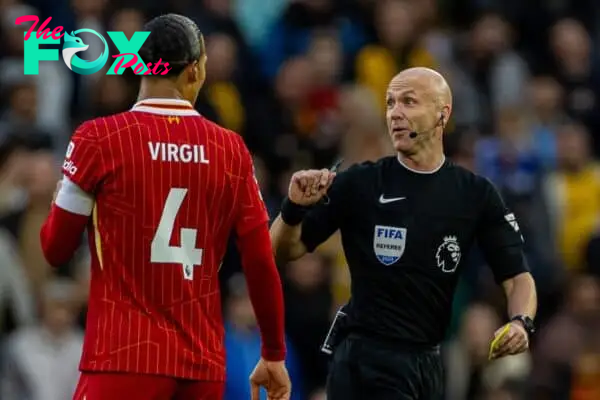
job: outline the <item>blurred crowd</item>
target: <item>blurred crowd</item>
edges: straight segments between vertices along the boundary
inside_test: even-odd
[[[87,27],[99,32],[124,31],[128,38],[150,17],[166,12],[178,12],[195,19],[206,36],[208,79],[196,107],[203,115],[241,134],[255,156],[256,171],[271,217],[275,217],[293,170],[326,167],[343,156],[344,166],[393,154],[384,125],[384,93],[389,79],[402,69],[414,66],[435,67],[447,77],[454,92],[454,110],[446,138],[447,155],[459,164],[492,179],[517,217],[526,240],[527,257],[538,285],[540,307],[532,353],[487,363],[488,341],[506,318],[503,296],[477,250],[470,255],[456,294],[452,325],[444,347],[448,400],[600,399],[600,163],[600,2],[591,0],[0,0],[0,91],[0,366],[0,400],[67,400],[74,387],[84,331],[90,259],[85,245],[69,264],[53,271],[41,254],[38,232],[49,207],[67,142],[75,126],[86,119],[126,110],[135,102],[138,79],[129,71],[120,76],[74,74],[61,62],[41,62],[38,76],[23,75],[23,33],[27,26],[14,25],[20,15],[53,16],[48,27],[62,25],[69,31]],[[336,235],[314,253],[288,265],[280,265],[286,296],[289,367],[295,391],[293,400],[322,400],[328,359],[318,351],[335,309],[349,298],[349,278],[339,239]],[[249,399],[247,378],[260,352],[260,338],[233,244],[221,271],[228,366],[227,400]],[[94,36],[81,36],[91,47],[83,56],[95,60]]]

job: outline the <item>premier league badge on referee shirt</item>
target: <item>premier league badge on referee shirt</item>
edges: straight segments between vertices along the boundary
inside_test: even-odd
[[[443,272],[451,273],[455,271],[460,263],[461,255],[461,250],[457,238],[454,236],[447,236],[443,238],[443,242],[438,248],[436,254],[436,259],[438,267],[440,267]]]
[[[402,256],[405,249],[407,229],[403,228],[387,226],[376,225],[374,232],[374,240],[373,245],[375,254],[378,260],[384,265],[388,266],[398,261]]]

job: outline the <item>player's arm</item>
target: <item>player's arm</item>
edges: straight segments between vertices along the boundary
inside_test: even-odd
[[[297,172],[292,178],[288,195],[282,205],[282,209],[280,214],[271,226],[271,236],[273,243],[273,248],[278,262],[284,263],[298,259],[308,252],[312,252],[342,226],[343,221],[347,214],[346,210],[352,199],[352,190],[350,186],[352,182],[351,169],[336,176],[334,172],[327,170],[310,170]]]
[[[48,263],[54,266],[59,266],[69,261],[81,243],[82,235],[87,225],[94,206],[94,198],[90,193],[94,192],[101,173],[99,159],[99,152],[96,141],[96,134],[90,121],[80,126],[76,131],[68,147],[63,167],[63,178],[59,185],[48,216],[41,228],[40,237],[43,252]]]
[[[274,260],[268,226],[269,218],[256,181],[254,176],[251,157],[241,139],[240,140],[244,155],[238,205],[237,216],[235,226],[238,246],[242,265],[246,278],[250,296],[262,337],[262,358],[269,361],[281,361],[285,359],[286,352],[284,326],[284,304],[282,287],[280,277]]]
[[[523,249],[524,241],[514,214],[507,209],[499,193],[490,182],[486,180],[483,215],[478,228],[478,242],[486,260],[493,272],[496,282],[502,284],[507,297],[509,317],[524,315],[534,318],[537,310],[537,298],[535,284],[528,267]]]

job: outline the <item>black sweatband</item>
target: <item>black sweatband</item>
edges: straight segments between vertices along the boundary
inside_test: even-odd
[[[282,203],[281,210],[281,217],[284,223],[290,226],[295,226],[301,223],[306,215],[310,209],[310,207],[299,205],[293,202],[286,196]]]

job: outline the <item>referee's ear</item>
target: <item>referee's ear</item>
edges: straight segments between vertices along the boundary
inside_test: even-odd
[[[447,124],[451,113],[450,106],[446,105],[447,106],[444,106],[441,112],[440,121],[442,128],[445,128]]]

